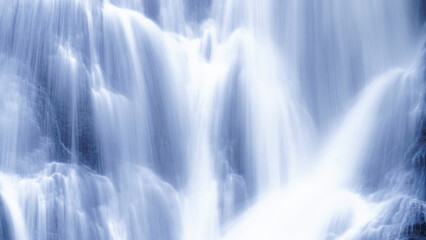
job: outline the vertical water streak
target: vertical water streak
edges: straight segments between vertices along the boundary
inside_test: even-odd
[[[425,234],[426,199],[424,190],[425,164],[425,4],[421,1],[367,1],[263,0],[0,0],[0,239],[384,239],[421,239]]]

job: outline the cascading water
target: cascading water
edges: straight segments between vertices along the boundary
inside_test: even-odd
[[[426,122],[424,116],[426,63],[425,34],[426,2],[422,0],[369,1],[257,0],[0,0],[0,239],[230,239],[425,239]]]

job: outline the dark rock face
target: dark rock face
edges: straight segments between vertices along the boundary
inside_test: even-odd
[[[426,106],[426,98],[424,98],[423,107],[423,117],[419,129],[417,140],[412,149],[411,167],[413,170],[413,189],[415,189],[414,195],[420,200],[412,204],[408,210],[405,220],[402,226],[400,235],[401,239],[426,239],[426,223],[425,219],[426,213],[426,172],[426,110],[424,106]],[[422,61],[423,65],[420,69],[420,75],[423,79],[423,85],[426,86],[426,46],[425,44],[423,57]]]
[[[425,237],[426,237],[426,227],[425,216],[426,210],[425,205],[419,202],[411,205],[407,212],[405,220],[403,225],[402,226],[402,230],[399,236],[403,239],[421,239]]]
[[[424,239],[426,233],[425,222],[426,206],[424,202],[408,197],[400,197],[391,202],[389,208],[378,216],[376,220],[366,225],[361,232],[361,234],[355,239],[364,240],[369,240],[382,239],[391,240],[395,239],[408,240],[417,240]]]
[[[39,127],[45,138],[49,138],[54,145],[50,157],[56,161],[69,162],[72,157],[71,151],[75,151],[74,156],[81,163],[96,169],[98,162],[98,147],[96,143],[96,135],[93,131],[94,127],[92,106],[89,83],[90,79],[86,71],[90,66],[90,52],[87,46],[89,46],[87,37],[81,37],[88,35],[88,25],[83,7],[74,7],[72,2],[65,2],[57,6],[47,7],[39,12],[36,4],[27,6],[21,10],[17,8],[14,19],[15,24],[22,26],[25,34],[19,35],[11,29],[8,33],[13,40],[10,47],[14,52],[10,57],[16,58],[29,68],[26,72],[24,77],[28,80],[26,86],[34,114]],[[48,22],[49,17],[58,17],[59,12],[63,13],[62,21]],[[26,24],[31,17],[33,22],[43,26],[42,29]],[[25,10],[34,10],[35,15],[23,14]],[[27,36],[31,36],[31,41],[27,41]],[[21,49],[30,49],[31,51],[25,52]],[[36,47],[32,46],[36,43],[40,45]]]
[[[149,1],[145,1],[145,14],[146,16],[154,21],[158,22],[159,13],[161,5],[160,7],[160,5],[159,0],[151,0]]]
[[[419,134],[418,140],[414,148],[414,155],[411,162],[412,166],[414,169],[415,175],[416,173],[415,184],[419,187],[417,188],[418,190],[417,194],[424,202],[426,199],[426,193],[425,189],[426,183],[426,119],[423,119],[421,130]]]
[[[2,197],[0,197],[0,239],[5,240],[14,239],[13,234],[12,225],[11,227],[10,215],[4,202]]]
[[[426,171],[426,110],[424,106],[426,106],[426,99],[424,95],[423,110],[423,115],[421,123],[419,127],[419,131],[417,139],[412,150],[411,168],[413,168],[414,179],[413,183],[415,191],[414,195],[419,199],[419,202],[411,205],[407,212],[407,215],[400,234],[401,239],[426,239],[426,224],[425,220],[426,212]],[[423,85],[426,86],[426,44],[423,50],[423,55],[422,64],[419,70],[420,76],[423,80]]]
[[[424,95],[423,98],[424,99],[422,107],[423,114],[421,123],[419,127],[419,130],[416,142],[412,149],[412,159],[411,163],[413,168],[415,169],[416,177],[416,182],[418,191],[417,194],[421,200],[426,201],[426,189],[425,191],[426,183],[426,107],[425,109],[426,103],[426,95]],[[422,63],[420,66],[420,76],[423,80],[423,87],[426,87],[426,43],[423,48],[423,54]]]
[[[186,12],[187,18],[190,20],[199,22],[206,18],[208,15],[210,7],[212,3],[212,0],[185,0]]]

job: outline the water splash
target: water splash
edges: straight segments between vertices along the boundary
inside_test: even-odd
[[[0,193],[0,238],[7,239],[344,239],[420,239],[425,236],[424,92],[425,86],[424,13],[422,1],[356,1],[346,2],[324,1],[158,0],[0,0]]]

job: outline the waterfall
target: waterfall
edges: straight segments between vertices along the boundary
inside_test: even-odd
[[[422,0],[356,0],[350,1],[316,0],[0,0],[0,239],[182,239],[186,240],[289,239],[367,239],[426,239],[426,162],[426,94],[426,3]]]

